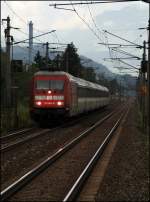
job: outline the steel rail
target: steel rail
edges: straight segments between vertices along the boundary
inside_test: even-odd
[[[116,110],[107,115],[103,118],[98,121],[93,125],[89,128],[84,131],[77,137],[72,140],[64,146],[58,149],[54,154],[50,156],[45,160],[34,168],[28,172],[24,175],[9,186],[4,189],[1,193],[1,200],[3,201],[7,199],[18,191],[24,186],[28,183],[35,177],[37,176],[43,171],[50,166],[65,153],[75,145],[84,137],[85,137],[92,131],[104,122],[115,114],[116,116]],[[120,110],[119,109],[119,112],[117,111],[119,114]]]
[[[72,187],[66,195],[63,200],[63,202],[71,201],[75,201],[77,195],[82,188],[86,180],[90,175],[96,163],[99,159],[103,153],[103,152],[107,146],[114,133],[120,124],[122,119],[128,114],[129,108],[128,108],[127,112],[126,112],[120,116],[116,123],[115,123],[113,127],[104,140],[95,153],[81,174],[75,182]]]
[[[22,129],[8,134],[4,136],[1,136],[0,139],[1,142],[11,138],[14,138],[17,134],[17,136],[23,134],[32,130],[33,128],[34,130],[33,126],[32,128]]]
[[[1,152],[5,152],[10,150],[17,146],[18,146],[22,145],[30,140],[31,140],[42,135],[46,135],[48,132],[52,132],[62,127],[69,126],[72,124],[77,122],[83,119],[85,117],[82,117],[76,120],[70,121],[70,122],[66,124],[67,123],[60,125],[62,126],[58,126],[51,129],[45,129],[45,130],[38,133],[32,134],[32,136],[24,138],[23,139],[23,140],[18,141],[14,143],[10,144],[6,146],[3,146],[3,148],[1,143],[0,153]]]
[[[32,136],[27,137],[21,140],[16,142],[3,147],[2,146],[1,144],[0,152],[5,152],[10,150],[17,146],[18,146],[22,145],[30,140],[35,139],[37,137],[42,136],[40,135],[45,135],[49,132],[52,132],[56,130],[61,128],[62,127],[66,126],[67,125],[66,124],[59,126],[58,126],[51,129],[46,129],[43,131],[33,134],[32,135]],[[68,125],[72,124],[73,123],[68,123]],[[75,120],[74,122],[78,121],[79,120]]]
[[[31,140],[37,137],[48,133],[49,132],[51,132],[57,128],[52,128],[54,129],[46,129],[43,131],[33,134],[31,134],[33,135],[25,138],[24,138],[21,140],[11,144],[9,144],[6,146],[4,146],[0,148],[0,152],[5,152],[10,150],[16,147],[17,146],[18,146],[22,145],[30,140]]]

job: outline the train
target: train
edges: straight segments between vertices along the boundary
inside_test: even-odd
[[[110,101],[109,89],[107,87],[94,83],[88,81],[71,75],[71,74],[61,71],[39,71],[34,74],[31,82],[30,107],[30,113],[31,119],[38,123],[46,122],[50,120],[52,121],[58,119],[68,118],[87,112],[103,107],[108,105]]]

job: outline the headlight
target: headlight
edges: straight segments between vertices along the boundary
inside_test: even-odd
[[[57,103],[58,106],[62,106],[63,104],[63,102],[59,101]]]
[[[41,106],[42,102],[41,101],[37,101],[36,103],[35,101],[36,105]]]

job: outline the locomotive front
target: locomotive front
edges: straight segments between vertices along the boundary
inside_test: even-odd
[[[66,108],[65,104],[67,103],[66,91],[66,87],[67,83],[66,78],[64,75],[58,75],[52,74],[50,72],[46,73],[36,73],[33,79],[33,86],[32,105],[30,112],[31,116],[32,119],[36,121],[40,122],[44,121],[45,122],[50,119],[52,120],[56,118],[58,118],[65,115],[66,113]]]

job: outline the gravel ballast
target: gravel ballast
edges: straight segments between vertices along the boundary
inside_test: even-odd
[[[112,157],[106,170],[105,175],[101,184],[100,184],[98,193],[96,197],[95,196],[95,201],[101,202],[101,201],[105,202],[112,201],[129,201],[133,202],[140,201],[140,202],[145,201],[149,201],[149,166],[148,137],[139,130],[138,126],[139,124],[138,119],[138,115],[137,106],[134,102],[133,104],[123,128],[119,139],[113,153]]]
[[[118,114],[114,114],[116,115],[105,122],[103,124],[93,131],[85,138],[81,141],[65,154],[51,166],[46,170],[38,176],[21,190],[9,199],[11,200],[9,201],[62,201],[65,195],[69,190],[74,182],[80,174],[83,169],[87,163],[93,155],[106,135],[110,130],[115,123],[119,116],[120,116],[121,112]]]
[[[85,117],[85,120],[83,120],[76,124],[72,126],[64,128],[61,130],[56,131],[51,134],[48,134],[35,139],[25,144],[20,147],[17,147],[15,150],[1,154],[1,188],[2,190],[15,180],[22,176],[23,175],[39,163],[44,160],[61,146],[63,146],[66,142],[70,140],[82,131],[91,125],[91,123],[104,116],[110,111],[117,106],[117,104],[113,104],[113,105],[107,108],[109,109],[105,111],[103,110],[99,110],[95,113],[96,112],[90,113],[90,117]]]

